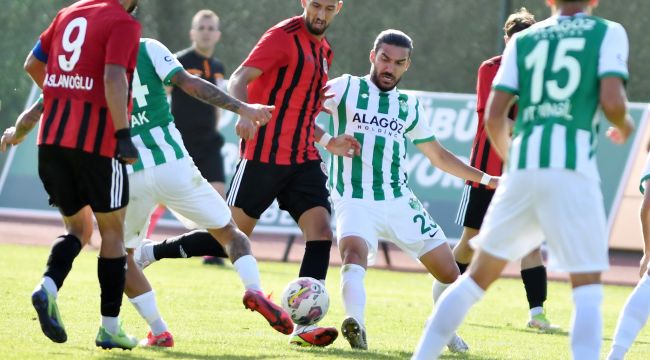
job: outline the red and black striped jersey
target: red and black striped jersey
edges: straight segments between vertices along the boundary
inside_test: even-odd
[[[268,30],[260,39],[242,65],[262,70],[262,75],[248,85],[248,102],[275,105],[275,109],[269,123],[258,131],[254,139],[247,141],[242,141],[240,146],[241,156],[245,159],[282,165],[296,164],[311,160],[320,160],[320,156],[314,145],[314,133],[315,119],[321,109],[321,90],[328,80],[327,74],[333,58],[333,53],[326,38],[319,40],[309,32],[301,15],[283,21]]]
[[[44,111],[39,130],[38,143],[82,150],[106,157],[114,157],[116,153],[116,140],[114,136],[114,126],[105,98],[103,79],[106,63],[126,67],[129,84],[135,68],[141,30],[140,25],[132,16],[127,13],[118,0],[86,0],[77,2],[59,12],[51,24],[40,36],[41,49],[47,58],[46,75],[43,86],[44,104]]]
[[[488,100],[492,87],[492,83],[501,64],[501,54],[483,62],[480,66],[478,72],[476,89],[477,95],[477,107],[478,121],[477,130],[472,147],[470,158],[470,165],[494,176],[499,176],[502,174],[503,162],[501,158],[492,147],[484,125],[484,115]],[[486,186],[468,180],[466,183],[474,187],[486,188]],[[514,119],[516,116],[516,106],[512,107],[509,118]]]

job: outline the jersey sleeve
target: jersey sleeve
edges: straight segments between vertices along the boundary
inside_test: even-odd
[[[140,24],[136,21],[129,19],[127,20],[123,20],[112,24],[112,28],[107,41],[105,55],[105,64],[119,65],[128,68],[135,61],[132,61],[137,55],[141,30]]]
[[[427,120],[423,117],[423,113],[424,114],[422,105],[416,100],[414,120],[406,130],[404,135],[411,140],[415,145],[422,143],[436,140],[433,129],[429,124]]]
[[[485,62],[481,64],[478,70],[476,89],[477,99],[477,109],[476,109],[478,113],[483,113],[486,107],[488,98],[492,88],[492,83],[496,74],[496,70],[497,68],[495,64]]]
[[[335,111],[340,103],[343,96],[347,88],[348,88],[351,76],[346,74],[336,78],[332,79],[327,82],[327,86],[329,86],[329,90],[325,93],[333,95],[334,96],[324,101],[323,106],[331,111]]]
[[[249,55],[242,65],[259,69],[263,72],[267,72],[281,64],[288,62],[289,47],[290,43],[289,39],[283,29],[279,28],[272,28],[267,31],[260,39]]]
[[[152,62],[156,72],[161,81],[166,85],[171,85],[171,79],[177,72],[183,70],[183,66],[181,64],[165,45],[154,39],[147,39],[144,43],[147,52]]]
[[[627,81],[629,75],[628,68],[628,64],[629,44],[626,32],[622,25],[618,23],[611,22],[608,27],[600,48],[598,75],[601,78],[610,76],[619,77]]]
[[[494,89],[510,93],[517,96],[519,92],[519,77],[517,63],[517,34],[507,44],[503,54],[501,64],[492,84]]]

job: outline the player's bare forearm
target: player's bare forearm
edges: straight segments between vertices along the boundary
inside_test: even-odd
[[[21,114],[17,120],[15,126],[16,130],[14,135],[18,138],[22,138],[26,136],[35,126],[39,121],[43,111],[43,106],[41,102],[36,102],[28,109]]]
[[[129,127],[128,110],[128,86],[126,74],[126,69],[121,66],[108,64],[105,66],[104,77],[105,96],[108,108],[110,112],[114,127],[116,131],[122,129]]]
[[[433,140],[417,144],[418,149],[427,157],[433,166],[437,167],[446,172],[462,179],[468,180],[476,182],[480,182],[484,173],[477,169],[466,164],[461,160],[445,148],[437,141]]]
[[[46,71],[46,64],[38,59],[30,52],[27,57],[24,64],[24,69],[29,75],[38,87],[42,89],[44,83]]]
[[[493,90],[489,98],[487,109],[485,116],[485,128],[490,141],[498,155],[505,161],[507,158],[510,141],[511,125],[508,116],[508,112],[514,100],[514,96],[512,94],[497,90]]]
[[[242,102],[223,91],[213,84],[198,77],[192,75],[184,71],[179,71],[174,76],[171,81],[189,95],[204,102],[233,112],[238,113],[242,106]]]
[[[314,130],[314,139],[318,142],[325,133],[325,131],[317,125],[315,125]]]

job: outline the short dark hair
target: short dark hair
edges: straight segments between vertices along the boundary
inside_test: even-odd
[[[379,34],[375,40],[373,48],[376,54],[382,44],[387,44],[410,49],[409,50],[409,57],[413,49],[413,43],[411,38],[403,32],[399,30],[392,29],[388,29],[383,31]]]
[[[524,6],[509,16],[504,26],[504,31],[509,38],[516,33],[526,29],[531,26],[536,22],[534,15],[529,12]]]

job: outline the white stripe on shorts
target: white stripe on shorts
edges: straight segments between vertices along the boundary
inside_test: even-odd
[[[114,208],[115,198],[116,176],[115,159],[111,159],[112,172],[111,179],[110,201],[110,208]]]
[[[239,167],[233,178],[230,190],[227,199],[227,204],[230,206],[234,206],[238,191],[240,186],[244,171],[246,163],[247,163],[247,159],[242,159]]]
[[[463,224],[465,217],[469,201],[470,193],[472,187],[471,186],[466,184],[463,190],[461,200],[455,221],[456,224],[463,226]]]
[[[123,191],[124,177],[122,164],[118,161],[116,161],[116,166],[118,170],[118,176],[116,200],[115,208],[117,208],[121,206]]]

